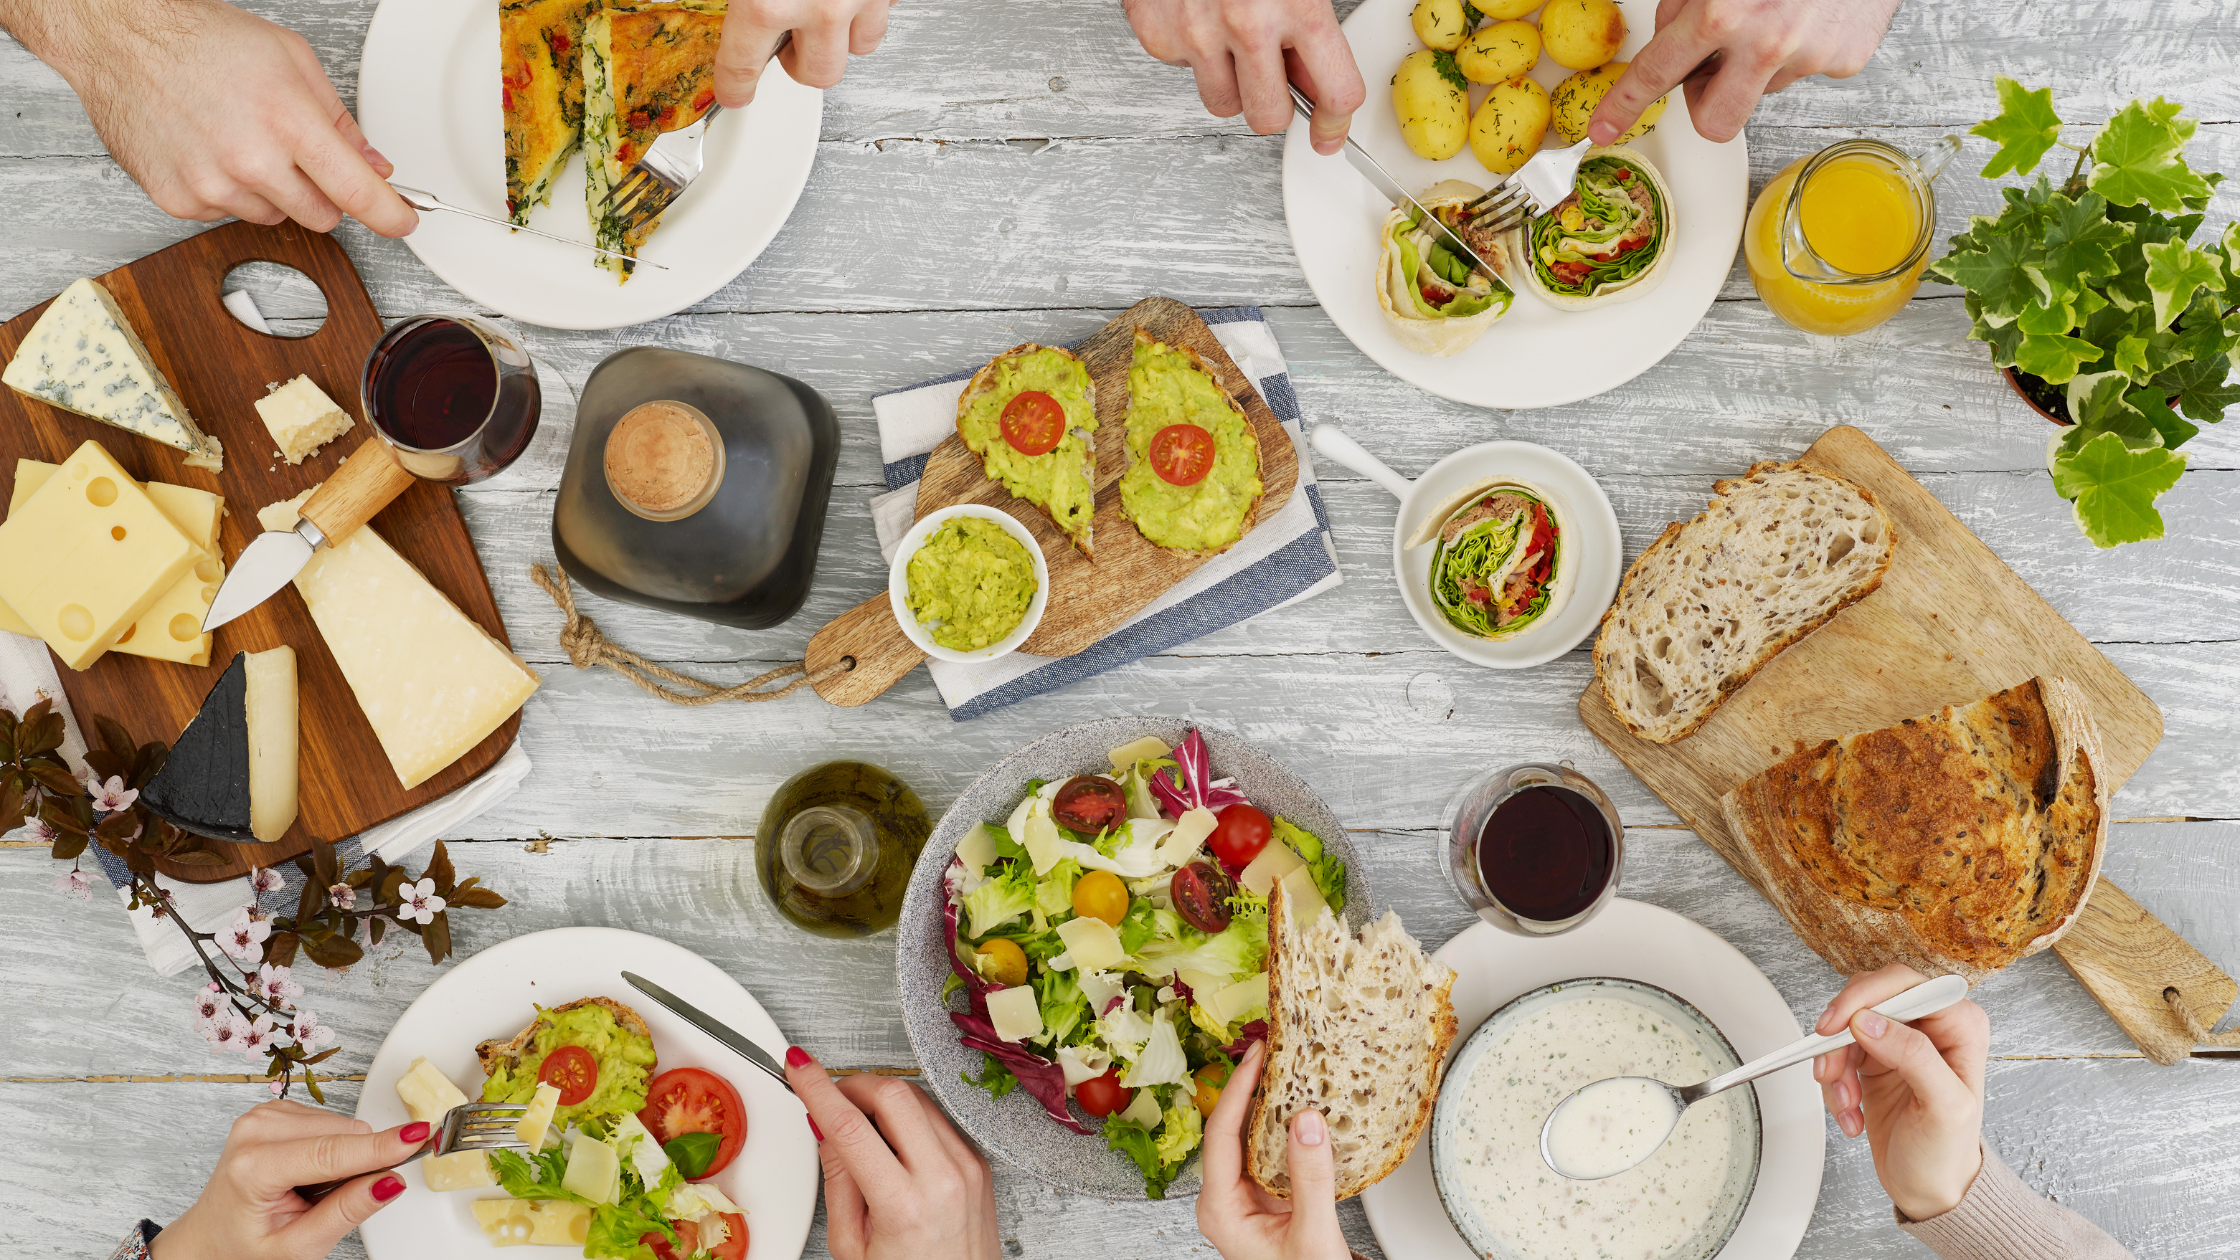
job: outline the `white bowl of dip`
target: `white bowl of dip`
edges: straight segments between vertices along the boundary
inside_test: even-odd
[[[1657,986],[1620,978],[1590,977],[1557,982],[1528,992],[1495,1011],[1468,1038],[1446,1074],[1432,1119],[1430,1153],[1435,1185],[1453,1226],[1477,1255],[1493,1260],[1587,1260],[1599,1254],[1654,1257],[1658,1260],[1704,1260],[1719,1253],[1741,1220],[1757,1180],[1763,1133],[1755,1091],[1745,1085],[1688,1108],[1671,1137],[1644,1162],[1606,1180],[1573,1181],[1556,1174],[1541,1158],[1540,1129],[1550,1111],[1575,1089],[1612,1076],[1645,1076],[1684,1086],[1732,1069],[1741,1061],[1723,1033],[1689,1003]]]
[[[937,510],[920,519],[902,538],[890,563],[890,606],[897,623],[915,647],[934,659],[954,663],[986,663],[1016,651],[1037,629],[1047,607],[1050,579],[1046,557],[1032,534],[1015,518],[997,508],[973,504],[960,504]],[[912,612],[909,599],[909,564],[942,525],[957,517],[972,517],[992,521],[1024,549],[1031,562],[1035,590],[1021,619],[1003,638],[977,649],[954,649],[935,642],[928,628]]]

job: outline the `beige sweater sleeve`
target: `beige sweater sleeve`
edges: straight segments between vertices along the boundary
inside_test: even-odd
[[[2076,1212],[2053,1203],[2034,1192],[1996,1154],[1985,1147],[1982,1170],[1960,1203],[1945,1214],[1916,1222],[1893,1209],[1899,1227],[1931,1248],[1943,1260],[2133,1260],[2132,1253]]]

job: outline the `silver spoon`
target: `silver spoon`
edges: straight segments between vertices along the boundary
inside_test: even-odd
[[[1665,1143],[1688,1107],[1708,1097],[1817,1056],[1855,1043],[1849,1027],[1833,1035],[1811,1035],[1708,1081],[1681,1088],[1647,1077],[1613,1077],[1584,1086],[1559,1102],[1544,1122],[1539,1141],[1544,1162],[1560,1175],[1573,1180],[1597,1180],[1614,1176],[1641,1163]],[[1909,1022],[1952,1006],[1968,996],[1966,978],[1952,973],[1921,983],[1871,1008],[1892,1021]],[[1579,1129],[1593,1130],[1597,1119],[1629,1122],[1625,1142],[1585,1151],[1569,1149],[1568,1135]],[[1566,1148],[1569,1165],[1557,1153]]]

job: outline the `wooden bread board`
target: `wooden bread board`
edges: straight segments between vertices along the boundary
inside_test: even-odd
[[[1772,660],[1691,736],[1667,746],[1636,737],[1612,712],[1598,684],[1588,685],[1578,712],[1590,730],[1739,872],[1764,891],[1760,869],[1728,829],[1719,800],[1728,790],[1801,747],[1885,726],[1953,704],[1968,703],[2039,674],[2063,676],[2082,690],[2096,721],[2110,796],[2137,770],[2161,739],[2164,724],[2157,705],[1863,432],[1843,425],[1826,431],[1801,458],[1804,464],[1848,477],[1870,490],[1897,527],[1898,551],[1881,588]],[[2204,1027],[2213,1026],[2240,993],[2240,986],[2104,877],[2069,932],[2054,947],[2075,975],[2148,1055],[2163,1063],[2183,1057],[2193,1045],[2161,999],[2165,985],[2179,986]]]
[[[1129,464],[1126,449],[1127,380],[1138,326],[1160,341],[1195,350],[1252,424],[1260,449],[1263,496],[1253,521],[1265,520],[1289,501],[1298,480],[1297,452],[1290,436],[1196,311],[1171,298],[1153,297],[1142,300],[1073,349],[1089,370],[1096,392],[1095,561],[1081,555],[1041,509],[1011,495],[953,433],[929,455],[916,493],[915,520],[958,503],[982,504],[1005,511],[1031,531],[1043,551],[1050,573],[1050,592],[1042,622],[1019,650],[1048,658],[1074,655],[1100,640],[1212,557],[1176,553],[1151,545],[1121,513],[1118,483]],[[926,658],[897,625],[888,594],[884,591],[819,629],[804,656],[810,675],[851,657],[854,667],[814,685],[819,694],[836,705],[862,705],[882,694]]]
[[[382,322],[349,258],[332,238],[292,224],[271,228],[238,221],[206,231],[96,278],[112,295],[200,427],[223,442],[226,454],[221,474],[183,466],[184,452],[0,388],[0,505],[11,490],[19,457],[59,462],[89,438],[97,440],[135,477],[213,490],[226,500],[220,541],[228,567],[259,530],[256,511],[320,483],[372,434],[361,407],[359,377],[365,355],[382,334]],[[215,632],[208,666],[194,667],[109,651],[81,673],[57,666],[71,710],[89,736],[95,716],[114,717],[139,741],[173,742],[236,653],[290,645],[297,653],[300,744],[299,818],[283,839],[270,845],[207,842],[232,859],[221,866],[158,862],[164,875],[191,882],[213,882],[307,853],[313,840],[338,841],[444,796],[491,767],[514,741],[521,717],[516,713],[460,760],[410,791],[404,789],[299,595],[287,588]],[[371,522],[382,536],[479,625],[503,641],[506,629],[450,488],[424,481],[416,483]],[[284,338],[250,330],[221,305],[221,283],[235,265],[262,260],[295,268],[317,283],[329,305],[325,323],[307,338]],[[304,374],[357,421],[351,430],[296,467],[274,456],[274,443],[252,404],[274,384]],[[0,326],[0,362],[11,356],[47,304],[43,303]]]

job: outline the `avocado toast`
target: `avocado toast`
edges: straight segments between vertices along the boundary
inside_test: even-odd
[[[509,1041],[487,1040],[476,1047],[486,1078],[481,1095],[484,1101],[527,1103],[535,1093],[546,1058],[565,1046],[580,1046],[592,1056],[598,1070],[592,1092],[578,1103],[559,1107],[553,1119],[557,1128],[579,1119],[636,1112],[646,1105],[646,1090],[657,1060],[649,1027],[633,1009],[608,997],[588,997],[551,1008],[539,1007],[536,1019]]]
[[[1260,449],[1248,417],[1193,348],[1162,343],[1140,328],[1135,329],[1125,436],[1130,465],[1120,480],[1121,510],[1148,542],[1176,552],[1209,555],[1227,550],[1251,527],[1263,492]]]
[[[1095,386],[1085,365],[1069,350],[1026,343],[1003,352],[974,375],[959,398],[957,426],[960,441],[982,461],[986,476],[1001,483],[1012,495],[1040,507],[1084,556],[1093,557],[1093,519],[1095,511]],[[1049,409],[1052,402],[1062,414],[1062,421]]]

